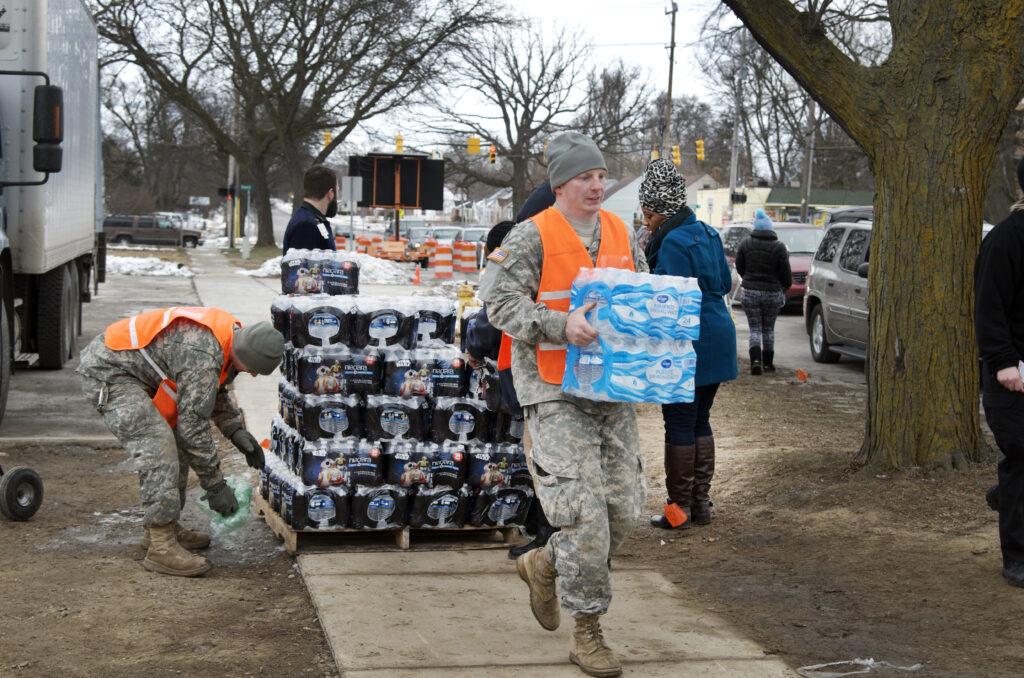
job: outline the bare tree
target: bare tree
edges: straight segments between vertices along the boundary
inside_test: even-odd
[[[570,121],[569,116],[578,111],[579,90],[589,52],[579,35],[570,35],[562,28],[548,44],[539,32],[521,25],[517,30],[485,30],[466,43],[460,53],[461,61],[451,75],[454,84],[446,91],[435,96],[438,101],[452,102],[439,106],[440,118],[430,128],[453,140],[457,151],[447,158],[452,170],[487,185],[513,188],[513,205],[520,206],[529,194],[528,182],[532,169],[543,164],[544,141]],[[483,139],[483,152],[479,157],[459,151],[470,135]],[[498,161],[493,168],[487,161],[487,148],[490,144],[496,147]],[[478,96],[483,102],[474,109],[473,96]]]
[[[187,197],[191,195],[209,195],[223,179],[227,158],[217,154],[215,145],[201,124],[187,111],[183,110],[144,80],[110,78],[103,90],[102,104],[106,116],[115,123],[107,125],[105,156],[113,165],[112,171],[107,173],[107,192],[113,196],[125,196],[124,204],[115,197],[108,205],[110,209],[120,211],[179,210],[187,207]],[[116,185],[120,180],[139,191]]]
[[[573,128],[593,138],[605,155],[610,176],[619,177],[629,173],[635,174],[638,164],[642,170],[645,155],[644,144],[645,120],[651,105],[651,98],[647,93],[651,88],[649,80],[637,65],[628,66],[620,58],[606,68],[593,70],[587,75],[584,98],[581,109],[571,124]]]
[[[875,65],[857,63],[860,55],[844,50],[832,27],[849,19],[831,12],[831,0],[723,0],[776,60],[807,90],[867,154],[876,183],[870,275],[867,427],[861,453],[870,468],[958,468],[979,459],[982,447],[978,426],[977,365],[972,319],[973,291],[971,283],[985,197],[998,140],[1024,91],[1024,44],[1019,40],[1024,23],[1024,0],[975,0],[967,4],[933,0],[869,4],[885,14],[876,19],[891,31],[891,51]],[[834,3],[842,11],[854,3]]]
[[[268,178],[275,157],[280,154],[298,186],[309,157],[320,163],[342,144],[358,125],[388,110],[413,102],[426,86],[444,72],[447,57],[461,34],[474,27],[502,21],[491,0],[239,0],[202,0],[186,3],[174,0],[95,0],[100,35],[116,47],[110,58],[134,63],[166,96],[201,119],[220,148],[237,157],[252,179],[259,227],[258,244],[273,245]],[[319,145],[324,131],[332,131],[333,140],[323,148]]]
[[[813,173],[814,182],[819,186],[832,189],[855,190],[874,190],[874,180],[866,155],[836,122],[826,116],[817,126],[817,139],[813,155],[814,168]]]

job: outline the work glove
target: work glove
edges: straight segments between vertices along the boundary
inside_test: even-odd
[[[233,492],[224,480],[207,490],[203,498],[207,500],[211,508],[225,517],[232,515],[238,510],[238,504]]]
[[[239,451],[243,453],[249,466],[259,471],[263,469],[265,464],[265,459],[263,451],[258,442],[246,429],[240,428],[231,434],[231,441]]]

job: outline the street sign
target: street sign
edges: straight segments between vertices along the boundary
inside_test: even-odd
[[[341,193],[340,197],[348,200],[354,204],[357,201],[362,197],[362,176],[341,176]]]
[[[207,196],[190,196],[189,201],[189,206],[210,206],[210,198]]]
[[[249,191],[253,190],[253,185],[249,184],[244,184],[240,185],[241,190],[245,190]]]

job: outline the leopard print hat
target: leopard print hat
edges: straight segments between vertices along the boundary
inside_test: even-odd
[[[639,191],[639,198],[641,207],[664,216],[671,217],[681,210],[686,204],[685,179],[676,170],[674,165],[668,159],[656,159],[649,162],[644,175]]]

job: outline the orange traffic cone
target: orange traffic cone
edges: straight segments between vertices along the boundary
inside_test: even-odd
[[[417,262],[413,278],[413,285],[420,285],[420,267]]]

